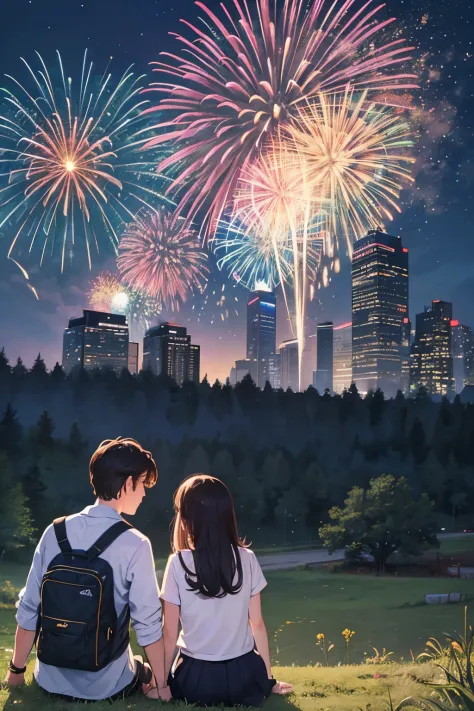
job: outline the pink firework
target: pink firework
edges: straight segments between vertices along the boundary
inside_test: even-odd
[[[396,92],[416,88],[416,75],[399,71],[398,67],[412,57],[402,38],[376,45],[376,38],[395,18],[379,19],[379,13],[384,4],[375,5],[373,0],[314,0],[308,10],[305,0],[252,0],[257,9],[251,12],[247,0],[233,0],[232,11],[222,1],[220,17],[200,1],[195,3],[206,16],[201,29],[184,20],[191,33],[191,38],[175,35],[182,46],[181,54],[161,53],[172,61],[155,63],[157,72],[171,78],[151,85],[150,90],[164,94],[158,105],[147,110],[169,115],[169,120],[159,123],[155,128],[168,130],[145,143],[146,148],[169,142],[177,148],[159,164],[158,170],[175,169],[175,176],[167,191],[179,198],[177,215],[184,210],[191,220],[210,198],[210,206],[205,216],[206,232],[214,228],[232,194],[241,171],[245,169],[257,150],[279,125],[291,123],[295,119],[299,105],[322,93],[335,93],[348,86],[386,97],[390,91],[397,103]]]
[[[180,220],[173,219],[173,215],[165,210],[160,212],[147,212],[137,217],[136,221],[128,226],[120,242],[117,263],[122,278],[128,285],[164,302],[171,310],[179,310],[180,302],[185,302],[190,294],[195,290],[202,291],[207,279],[208,268],[205,263],[207,256],[200,248],[196,233]]]

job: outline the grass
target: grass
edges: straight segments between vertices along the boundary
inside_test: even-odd
[[[387,686],[396,702],[408,695],[423,693],[423,687],[412,678],[431,678],[434,668],[427,665],[395,664],[377,667],[363,663],[366,654],[372,654],[372,646],[394,652],[396,662],[407,661],[422,652],[429,636],[440,637],[444,631],[453,632],[462,628],[462,605],[426,606],[424,602],[425,593],[473,592],[472,580],[429,578],[401,578],[333,573],[318,569],[269,572],[266,576],[269,584],[262,596],[265,617],[271,643],[273,661],[280,667],[276,673],[279,678],[294,684],[296,693],[288,699],[272,697],[266,707],[270,711],[298,709],[302,711],[356,711],[370,704],[372,711],[387,711]],[[12,694],[5,690],[0,690],[0,711],[49,709],[74,711],[75,705],[47,701],[36,688],[31,685]],[[321,668],[313,665],[323,663],[322,654],[315,644],[315,635],[322,631],[336,646],[330,657],[332,666],[344,662],[344,641],[340,632],[346,627],[356,632],[351,642],[351,662],[361,665]],[[4,675],[12,647],[15,628],[14,609],[0,606],[0,676]],[[8,579],[18,588],[25,583],[25,566],[1,563],[0,568],[0,581]],[[474,537],[443,540],[441,553],[445,555],[474,549]],[[117,710],[151,711],[157,704],[142,699],[113,704]],[[95,711],[105,710],[109,705],[94,705]],[[159,560],[156,568],[163,570],[164,561]],[[471,602],[471,620],[474,606]]]
[[[439,551],[443,555],[449,555],[459,553],[474,552],[474,535],[468,534],[460,535],[462,536],[446,539],[442,539]]]
[[[433,668],[426,665],[413,666],[392,664],[369,669],[363,666],[351,666],[327,669],[307,667],[278,669],[278,677],[294,684],[294,693],[287,698],[272,696],[265,706],[266,711],[355,711],[360,708],[365,710],[370,703],[371,711],[387,711],[388,687],[395,702],[410,695],[423,694],[423,686],[414,680],[414,675],[418,679],[432,679]],[[21,709],[25,711],[79,711],[84,706],[63,702],[53,702],[45,697],[39,689],[32,684],[28,684],[25,688],[10,693],[7,689],[0,690],[0,711],[10,711]],[[165,705],[155,701],[148,701],[142,698],[135,698],[113,704],[115,711],[149,711]],[[108,703],[94,704],[94,711],[104,711],[111,708]],[[185,708],[185,704],[173,704],[171,708]],[[380,678],[374,678],[375,673]]]

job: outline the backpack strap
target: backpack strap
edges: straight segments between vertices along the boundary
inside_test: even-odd
[[[103,533],[87,552],[87,557],[90,562],[98,556],[118,538],[124,532],[133,528],[133,526],[124,520],[121,520],[113,525]]]
[[[59,546],[62,553],[70,553],[72,549],[69,542],[67,537],[66,524],[66,517],[64,516],[54,520],[53,524],[56,537]]]

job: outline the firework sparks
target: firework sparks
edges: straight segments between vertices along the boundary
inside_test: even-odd
[[[161,304],[159,300],[151,297],[136,289],[132,289],[121,281],[118,275],[104,270],[91,282],[88,294],[90,305],[100,311],[125,314],[128,320],[131,340],[139,342],[153,321],[161,312]]]
[[[273,248],[273,254],[287,310],[298,341],[299,351],[299,379],[301,384],[304,343],[304,327],[309,281],[316,276],[309,269],[313,253],[319,257],[324,253],[326,240],[320,200],[311,190],[304,161],[291,147],[287,138],[280,130],[271,141],[268,149],[262,153],[258,160],[252,163],[242,175],[235,195],[234,214],[258,234],[268,234]],[[282,246],[290,248],[292,259],[290,284],[292,288],[294,311],[290,309],[287,294],[287,286],[281,258]]]
[[[181,220],[176,220],[170,212],[163,210],[159,212],[146,212],[138,216],[135,222],[131,223],[126,229],[119,246],[118,267],[123,280],[130,286],[160,300],[173,310],[179,310],[180,303],[184,303],[193,291],[202,291],[205,284],[208,271],[206,264],[207,255],[200,248],[196,233]]]
[[[294,268],[294,255],[289,234],[285,240],[274,240],[270,228],[262,224],[257,232],[255,227],[250,230],[236,220],[228,222],[222,220],[218,227],[217,235],[212,241],[211,246],[217,258],[218,269],[227,271],[235,281],[251,291],[264,287],[269,290],[273,290],[283,282],[288,285],[292,283]],[[321,250],[320,242],[313,243],[310,239],[307,256],[307,267],[309,274],[315,278],[320,260]]]
[[[151,187],[158,176],[153,173],[151,164],[133,154],[134,132],[144,125],[143,112],[148,102],[138,99],[144,77],[136,75],[129,69],[116,83],[106,71],[99,81],[92,76],[92,63],[88,64],[85,52],[80,86],[73,86],[72,79],[65,76],[61,57],[58,52],[59,81],[55,82],[43,58],[38,54],[40,69],[36,72],[24,61],[29,73],[30,87],[9,76],[13,89],[4,89],[3,114],[0,118],[0,150],[1,176],[7,181],[0,188],[1,226],[7,223],[13,224],[16,231],[7,254],[31,252],[38,245],[41,264],[48,250],[52,255],[59,247],[61,268],[63,272],[67,255],[72,257],[79,239],[83,239],[90,268],[92,249],[98,251],[104,234],[115,251],[119,240],[116,227],[121,221],[133,219],[139,209],[155,198],[166,199]]]
[[[399,66],[409,59],[412,47],[407,47],[401,38],[376,46],[377,37],[395,19],[378,20],[378,14],[383,5],[375,6],[372,0],[357,8],[358,0],[314,1],[308,10],[302,0],[284,0],[279,8],[276,0],[256,0],[256,12],[252,14],[246,0],[234,0],[233,12],[221,2],[222,16],[216,14],[202,2],[195,3],[206,15],[203,29],[183,21],[195,38],[176,37],[183,47],[182,55],[161,53],[172,62],[156,62],[155,70],[171,79],[152,84],[149,90],[165,95],[157,106],[148,110],[168,114],[170,119],[154,127],[167,131],[145,143],[145,148],[169,142],[178,148],[158,165],[159,170],[180,169],[167,191],[179,198],[178,214],[185,210],[191,220],[211,194],[211,204],[206,215],[207,230],[214,229],[232,195],[240,174],[279,126],[290,124],[297,114],[299,105],[323,92],[340,92],[347,84],[376,93],[416,88],[416,75],[399,72]]]
[[[409,166],[415,160],[406,152],[413,144],[409,126],[390,108],[377,106],[367,101],[366,91],[356,98],[353,91],[348,89],[342,94],[329,97],[320,95],[317,101],[299,110],[299,122],[288,129],[297,153],[304,162],[311,195],[320,197],[323,212],[327,214],[327,232],[330,241],[327,251],[330,257],[339,247],[339,236],[343,236],[351,255],[353,241],[363,235],[369,229],[393,219],[393,211],[400,212],[397,200],[404,185],[413,180],[410,175]]]
[[[98,310],[107,312],[111,310],[112,303],[118,294],[126,292],[126,287],[123,286],[118,276],[107,271],[103,271],[91,283],[88,295],[90,305]]]

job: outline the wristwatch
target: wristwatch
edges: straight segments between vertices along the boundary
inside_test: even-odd
[[[26,671],[27,667],[25,666],[21,668],[14,665],[12,661],[13,660],[10,660],[8,666],[10,672],[17,675],[24,674]]]

